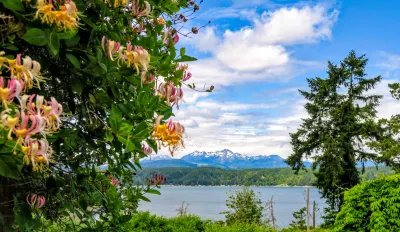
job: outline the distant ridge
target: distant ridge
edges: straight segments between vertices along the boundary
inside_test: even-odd
[[[276,154],[270,155],[247,156],[227,149],[214,152],[196,151],[186,155],[178,159],[174,159],[166,155],[154,155],[141,160],[142,167],[147,168],[176,167],[217,167],[225,169],[243,169],[266,168],[277,168],[288,167],[285,161],[285,159]],[[311,167],[311,162],[304,161],[305,167]]]

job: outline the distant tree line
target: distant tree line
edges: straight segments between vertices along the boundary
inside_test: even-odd
[[[263,186],[314,186],[316,179],[313,173],[310,169],[301,172],[297,175],[294,174],[294,171],[289,168],[256,169],[234,170],[228,170],[216,168],[205,167],[203,168],[154,168],[144,169],[137,173],[135,180],[139,183],[145,182],[153,173],[161,173],[165,175],[166,179],[166,184],[173,185],[185,185],[189,186],[202,185],[210,186],[225,185],[240,185]],[[364,180],[371,180],[376,179],[379,174],[386,174],[393,173],[392,169],[388,167],[378,167],[378,171],[376,167],[368,167],[363,175],[359,177]]]

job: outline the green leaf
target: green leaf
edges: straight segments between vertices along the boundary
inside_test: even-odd
[[[130,220],[132,217],[132,215],[124,215],[120,217],[119,222],[121,223],[125,223],[129,221],[130,221]]]
[[[152,147],[153,151],[157,153],[158,151],[158,147],[156,141],[153,139],[147,139],[146,141],[147,143],[150,147],[151,149]]]
[[[140,194],[139,199],[141,199],[147,202],[151,202],[151,200],[146,197],[142,195],[141,196]]]
[[[195,61],[198,59],[193,57],[192,57],[185,55],[183,56],[179,59],[174,60],[177,62],[186,62]]]
[[[13,154],[14,151],[20,151],[20,146],[15,142],[17,141],[12,140],[10,141],[5,142],[5,144],[1,147],[0,152],[1,153]]]
[[[161,194],[158,190],[154,189],[149,189],[144,191],[147,193],[152,194],[161,195]]]
[[[74,31],[68,30],[70,31],[66,31],[59,33],[58,34],[59,39],[67,40],[72,38],[77,34],[78,30],[72,30]]]
[[[117,41],[121,41],[121,38],[116,32],[110,31],[108,32],[107,33],[107,34],[112,40]]]
[[[45,33],[43,30],[36,28],[32,28],[27,31],[27,32],[23,37],[24,40],[29,43],[38,46],[42,46],[46,45],[47,41]]]
[[[114,137],[111,131],[107,131],[106,134],[106,142],[112,142],[114,138]]]
[[[81,65],[80,67],[80,63],[78,59],[73,55],[69,53],[67,54],[66,55],[67,59],[70,61],[73,66],[79,69],[80,69]]]
[[[55,57],[59,52],[60,48],[60,41],[57,33],[52,32],[50,35],[49,40],[49,45],[50,49],[52,52]]]
[[[80,80],[77,76],[72,76],[71,81],[72,82],[71,85],[73,91],[78,94],[81,94],[83,89],[83,86]]]
[[[24,10],[24,7],[22,3],[22,0],[2,0],[1,2],[3,3],[4,7],[5,7],[13,11],[17,11],[24,12],[25,8]]]
[[[106,73],[107,71],[108,70],[106,65],[103,63],[99,63],[100,66]]]
[[[125,152],[126,153],[132,152],[135,148],[135,146],[134,141],[130,138],[129,137],[126,141],[126,145]]]
[[[144,121],[143,121],[137,125],[134,130],[133,135],[138,138],[147,138],[149,133],[149,128],[148,124]]]
[[[174,59],[176,56],[176,52],[175,48],[174,43],[170,43],[169,50],[171,58]]]
[[[111,113],[109,119],[110,124],[111,128],[115,131],[119,131],[120,125],[122,122],[122,113],[117,106],[113,105],[112,104]]]
[[[127,136],[131,134],[133,127],[134,126],[129,123],[124,121],[125,122],[122,122],[118,131],[119,133],[123,135],[127,135]]]
[[[20,177],[20,172],[22,168],[22,159],[21,162],[18,160],[17,161],[17,157],[13,155],[0,155],[0,175],[4,176],[5,177],[16,179],[19,179]]]
[[[65,43],[67,47],[71,47],[77,45],[79,43],[80,37],[81,36],[77,35],[73,37],[72,38],[65,41]]]
[[[185,56],[186,49],[183,47],[181,48],[180,49],[180,55],[181,57]]]
[[[13,51],[17,51],[18,49],[15,45],[9,44],[5,46],[5,49]]]

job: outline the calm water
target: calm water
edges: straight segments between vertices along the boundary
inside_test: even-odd
[[[161,187],[161,195],[145,195],[153,201],[150,203],[142,202],[139,208],[142,211],[149,211],[158,215],[168,217],[173,217],[177,215],[176,209],[180,207],[183,201],[189,204],[188,211],[199,216],[204,219],[224,220],[224,215],[218,214],[227,210],[225,203],[227,197],[226,192],[240,188],[235,186],[225,186],[221,187],[209,186],[192,187],[168,186]],[[300,187],[252,187],[255,192],[259,192],[263,203],[267,202],[273,195],[274,207],[274,213],[279,227],[287,227],[293,218],[291,213],[298,210],[306,205],[305,200],[305,192],[306,188]],[[322,222],[321,218],[325,201],[321,198],[316,188],[310,188],[310,202],[315,200],[317,204],[317,224]],[[309,212],[312,213],[312,207]]]

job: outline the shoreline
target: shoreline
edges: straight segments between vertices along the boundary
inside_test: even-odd
[[[164,184],[160,186],[163,187],[163,186],[167,187],[243,187],[246,185],[176,185]],[[264,187],[283,188],[317,188],[314,186],[298,186],[274,185],[261,185],[263,186],[257,185],[250,185],[247,187]]]

